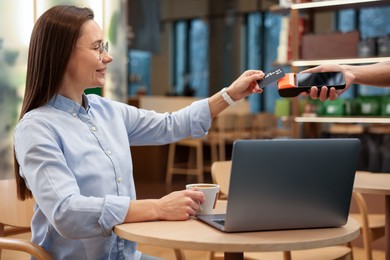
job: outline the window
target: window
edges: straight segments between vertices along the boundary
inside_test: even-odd
[[[260,69],[266,72],[272,68],[277,56],[277,49],[279,42],[279,35],[281,24],[281,15],[267,12],[262,13],[252,13],[247,15],[246,56],[247,69]],[[275,101],[280,98],[276,88],[264,88],[264,93],[260,95],[251,95],[249,98],[252,112],[257,112],[261,111],[274,112]],[[289,67],[284,67],[285,72],[290,71]]]
[[[174,34],[173,39],[174,37],[173,44],[174,44],[173,51],[174,66],[173,71],[173,85],[175,89],[173,90],[174,94],[181,95],[183,92],[186,73],[187,55],[186,55],[188,51],[186,45],[187,47],[187,39],[188,25],[185,21],[181,21],[174,24]]]
[[[208,63],[209,47],[208,49],[209,38],[208,25],[204,20],[196,19],[195,20],[181,21],[174,23],[173,46],[173,76],[174,94],[179,95],[206,97],[208,96],[208,84],[209,80],[208,69]]]
[[[194,20],[191,22],[190,41],[190,71],[189,76],[190,86],[195,89],[195,95],[199,97],[206,97],[209,95],[208,90],[208,63],[209,65],[208,58],[209,51],[208,46],[208,28],[206,23],[202,20]]]
[[[137,50],[129,50],[129,59],[130,61],[128,66],[129,74],[129,86],[128,95],[133,96],[139,94],[149,94],[150,92],[151,60],[152,54],[149,52]]]
[[[246,67],[245,69],[261,69],[263,62],[264,58],[262,54],[263,52],[263,43],[262,45],[263,38],[261,34],[263,25],[263,18],[262,20],[263,15],[260,13],[252,13],[247,15],[246,32],[246,49],[245,53]],[[249,95],[250,108],[252,112],[257,112],[262,110],[261,107],[262,103],[264,103],[262,97],[258,95]]]

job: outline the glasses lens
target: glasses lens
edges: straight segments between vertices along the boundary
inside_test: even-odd
[[[104,53],[102,52],[104,51],[108,52],[108,42],[101,42],[100,49],[100,53]]]
[[[108,47],[108,42],[101,42],[99,50],[99,56],[100,60],[102,58],[101,56],[105,50],[106,53],[108,53],[109,45]]]

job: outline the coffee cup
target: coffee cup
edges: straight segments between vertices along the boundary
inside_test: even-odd
[[[195,184],[190,184],[186,185],[186,189],[190,189],[192,190],[194,189],[200,191],[204,193],[205,199],[204,203],[200,205],[200,209],[195,213],[198,215],[202,215],[211,214],[216,205],[217,199],[218,201],[219,190],[220,186],[218,184],[204,183],[193,183]]]

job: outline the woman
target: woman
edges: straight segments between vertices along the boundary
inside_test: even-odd
[[[203,100],[198,101],[172,114],[161,114],[140,109],[94,95],[83,95],[85,89],[104,85],[107,65],[113,60],[108,53],[108,44],[104,43],[102,31],[93,19],[93,13],[90,9],[71,6],[56,6],[44,13],[38,20],[32,32],[29,52],[26,87],[20,120],[17,125],[14,136],[15,156],[15,173],[18,184],[18,195],[21,200],[33,195],[36,201],[35,213],[32,222],[32,239],[52,254],[55,259],[150,259],[138,252],[135,243],[118,238],[111,230],[119,223],[155,220],[187,220],[198,208],[198,202],[203,203],[204,197],[202,192],[185,190],[173,192],[159,199],[136,200],[130,149],[130,145],[149,145],[164,144],[177,141],[190,135],[196,138],[207,134],[212,119],[232,103],[254,93],[262,93],[257,83],[265,75],[260,71],[247,71],[223,91]]]

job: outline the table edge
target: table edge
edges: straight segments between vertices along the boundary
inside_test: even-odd
[[[338,245],[347,243],[360,236],[360,224],[355,219],[349,218],[348,222],[343,227],[349,225],[355,230],[336,238],[320,239],[320,241],[310,241],[304,243],[300,242],[284,244],[277,244],[273,245],[265,244],[249,244],[245,245],[219,244],[213,244],[202,242],[186,241],[182,241],[178,239],[169,239],[153,238],[142,235],[132,234],[127,233],[120,229],[118,226],[114,227],[114,231],[119,237],[140,243],[156,246],[180,249],[189,250],[214,251],[233,252],[262,252],[283,251],[287,251],[309,249],[319,248]],[[121,225],[127,225],[126,223]]]

